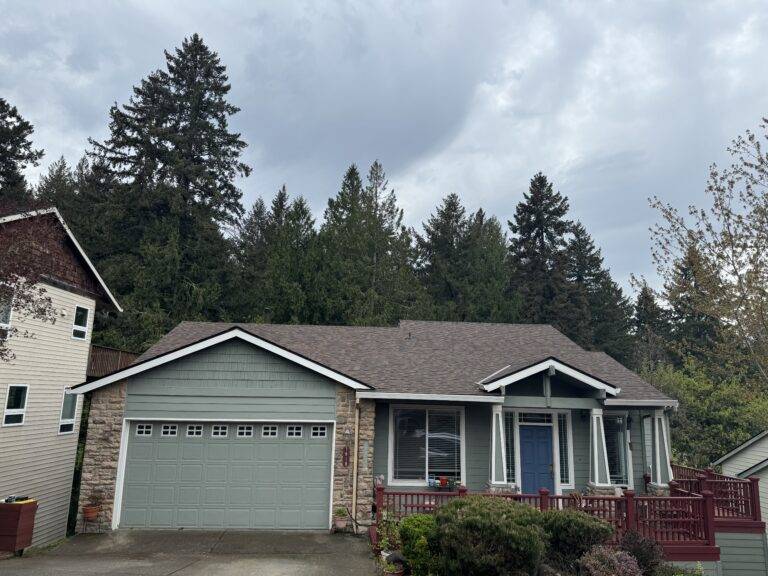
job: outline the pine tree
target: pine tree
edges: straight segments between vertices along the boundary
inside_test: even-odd
[[[50,165],[46,174],[42,176],[35,189],[35,196],[40,205],[47,206],[56,206],[66,219],[68,214],[76,212],[77,195],[75,175],[63,156]]]
[[[10,105],[6,100],[0,97],[0,199],[4,205],[3,209],[9,211],[25,207],[33,201],[33,197],[22,171],[30,166],[37,166],[44,153],[42,149],[33,149],[31,138],[34,131],[33,125],[23,118],[15,106]]]
[[[667,341],[670,329],[667,312],[657,303],[653,292],[647,284],[643,283],[637,295],[633,320],[633,329],[635,340],[633,365],[637,370],[645,372],[655,370],[667,362],[668,357],[667,348]]]

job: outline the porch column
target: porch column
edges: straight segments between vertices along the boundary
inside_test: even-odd
[[[664,410],[656,410],[653,415],[652,442],[652,454],[653,458],[652,473],[652,482],[657,485],[663,487],[667,486],[672,477],[670,458],[670,449],[667,417]]]
[[[491,485],[503,485],[507,483],[506,464],[506,451],[504,421],[504,416],[501,404],[494,404],[492,407],[492,428],[491,432],[492,436],[491,473]]]
[[[596,409],[592,408],[590,418],[590,483],[596,486],[611,486],[609,471],[603,421],[603,413],[602,409]]]

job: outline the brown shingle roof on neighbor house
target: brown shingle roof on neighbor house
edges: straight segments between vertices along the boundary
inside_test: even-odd
[[[382,392],[421,394],[461,394],[480,395],[489,394],[480,389],[479,382],[494,380],[550,358],[554,358],[614,387],[622,389],[618,399],[635,400],[668,400],[666,396],[605,353],[586,351],[549,325],[411,321],[401,321],[397,327],[324,326],[227,323],[183,322],[136,360],[139,363],[179,349],[237,327],[256,336],[319,363]]]

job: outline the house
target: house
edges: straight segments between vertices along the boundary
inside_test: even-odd
[[[760,498],[763,518],[768,518],[768,431],[764,431],[750,439],[714,462],[712,466],[721,466],[724,474],[746,479],[752,477],[760,478]]]
[[[68,387],[83,381],[86,377],[94,315],[97,305],[120,311],[119,305],[56,209],[0,217],[0,245],[9,246],[21,236],[37,238],[33,246],[24,246],[40,274],[40,285],[50,298],[57,315],[55,323],[45,322],[24,314],[8,302],[0,302],[0,334],[15,357],[9,362],[0,361],[0,400],[3,404],[0,433],[0,499],[12,495],[27,495],[39,501],[33,540],[34,545],[46,544],[65,536],[74,468],[81,404],[76,395],[64,394]]]
[[[312,326],[184,322],[125,369],[72,387],[72,393],[91,395],[88,441],[85,448],[80,505],[99,500],[103,523],[114,528],[174,528],[329,529],[333,509],[346,506],[363,525],[373,518],[375,478],[392,490],[423,491],[436,482],[455,480],[470,491],[537,492],[544,487],[554,496],[576,491],[610,495],[624,489],[665,494],[672,476],[667,412],[677,404],[605,353],[585,351],[551,326],[404,321],[395,327]]]

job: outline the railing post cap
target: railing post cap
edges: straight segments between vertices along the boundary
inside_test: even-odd
[[[703,490],[702,492],[702,496],[707,497],[713,497],[714,495],[714,493],[710,490]]]
[[[543,487],[539,489],[539,494],[542,495],[549,495],[550,492],[548,488]]]
[[[624,495],[627,496],[631,497],[635,496],[636,492],[632,489],[627,489],[625,490],[624,491]]]

